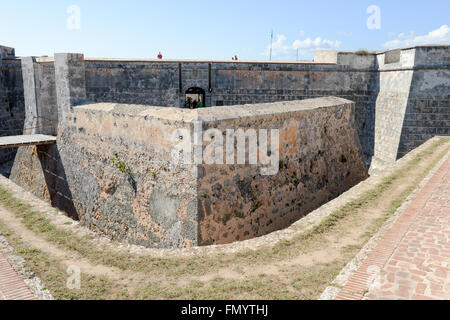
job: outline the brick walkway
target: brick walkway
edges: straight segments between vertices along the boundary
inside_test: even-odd
[[[447,159],[385,235],[356,272],[345,285],[336,298],[338,300],[377,299],[402,300],[450,299],[450,158]]]
[[[0,253],[0,300],[35,300],[35,298],[31,291],[20,276],[16,273],[2,253]]]

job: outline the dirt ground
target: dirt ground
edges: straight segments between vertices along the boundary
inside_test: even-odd
[[[23,217],[23,208],[7,194],[0,198],[0,230],[21,255],[27,260],[27,265],[44,281],[56,299],[317,299],[338,273],[354,256],[398,206],[413,190],[431,168],[450,148],[450,138],[431,149],[426,150],[420,159],[382,186],[369,192],[324,229],[317,230],[301,237],[256,251],[204,257],[158,258],[128,255],[124,256],[119,253],[93,250],[89,246],[83,249],[84,241],[76,248],[62,241],[57,231],[47,230],[43,233],[28,224],[29,215]],[[66,286],[67,268],[73,265],[80,267],[82,274],[82,289],[70,291]],[[39,213],[34,213],[34,218],[39,219]]]

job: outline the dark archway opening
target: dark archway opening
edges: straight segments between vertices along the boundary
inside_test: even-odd
[[[205,107],[205,92],[202,88],[196,87],[192,87],[187,90],[185,96],[185,102],[184,107],[187,108],[193,109]]]

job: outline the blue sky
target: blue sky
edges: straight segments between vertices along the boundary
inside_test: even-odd
[[[117,1],[96,0],[84,1],[56,1],[36,0],[0,1],[0,45],[15,47],[17,56],[42,55],[52,55],[56,52],[80,52],[89,57],[155,58],[160,50],[167,59],[229,59],[236,54],[242,60],[267,60],[271,30],[274,29],[273,60],[295,60],[298,48],[300,60],[311,60],[315,49],[357,50],[362,49],[374,50],[428,43],[450,44],[450,0],[409,1],[401,0],[351,0],[329,1],[313,0],[305,1],[283,0],[271,1],[243,0],[239,1],[191,0],[177,1],[173,0],[147,1],[139,0]],[[379,7],[380,24],[374,30],[373,18],[370,30],[366,23],[377,11],[366,12],[370,5]],[[77,28],[75,11],[68,12],[68,8],[74,5],[80,9],[80,29]],[[72,28],[68,28],[68,20]]]

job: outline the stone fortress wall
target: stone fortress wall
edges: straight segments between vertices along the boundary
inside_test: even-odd
[[[200,87],[206,92],[206,106],[252,104],[306,99],[327,96],[337,96],[356,102],[356,124],[366,160],[369,165],[372,159],[377,163],[397,159],[435,135],[448,135],[448,127],[450,52],[449,46],[425,46],[377,53],[318,51],[314,62],[273,63],[263,62],[138,60],[84,58],[87,100],[93,102],[127,103],[157,106],[182,106],[186,90],[192,87]],[[41,114],[37,116],[44,126],[54,132],[54,110],[56,103],[54,68],[54,57],[41,58],[22,58],[23,72],[29,88],[35,88],[36,92],[31,91],[29,97],[37,96],[34,103]],[[15,59],[14,80],[8,80],[9,85],[20,89],[21,76]],[[11,104],[20,108],[21,91],[15,88],[16,95]]]
[[[216,61],[207,62],[177,61],[172,62],[152,61],[126,61],[91,59],[86,59],[86,83],[87,97],[89,101],[131,103],[161,106],[183,106],[185,93],[190,87],[201,87],[206,93],[206,106],[226,106],[298,100],[328,96],[339,96],[356,102],[356,109],[357,122],[360,138],[365,140],[363,144],[367,160],[373,155],[374,117],[374,108],[376,96],[376,74],[368,72],[368,67],[349,68],[331,63],[276,63]]]
[[[436,135],[449,135],[450,121],[450,46],[440,47],[422,47],[391,51],[377,57],[377,64],[379,68],[379,91],[376,102],[374,161],[374,165],[384,162],[391,162],[396,160]]]
[[[366,159],[369,164],[376,151],[375,159],[383,162],[396,160],[435,135],[448,135],[448,117],[450,80],[449,74],[450,46],[425,46],[377,53],[334,52],[318,51],[314,62],[278,63],[215,61],[207,62],[177,61],[171,62],[86,59],[86,88],[89,101],[131,103],[161,106],[182,106],[186,90],[192,87],[201,87],[206,92],[206,106],[226,105],[224,106],[308,99],[326,96],[337,96],[356,102],[356,123]],[[375,134],[376,123],[380,134]]]
[[[36,147],[20,148],[10,178],[64,211],[90,228],[118,240],[149,247],[175,248],[227,243],[254,238],[287,227],[316,208],[341,194],[368,176],[354,122],[355,103],[339,98],[322,98],[318,99],[280,103],[247,105],[244,113],[241,106],[206,108],[192,111],[186,109],[105,103],[82,105],[73,108],[73,112],[59,128],[57,144],[50,147]],[[215,128],[217,139],[231,128],[263,128],[280,130],[280,164],[276,163],[277,174],[266,176],[261,174],[262,165],[177,164],[171,153],[178,141],[171,140],[175,130],[192,129],[195,121],[201,121],[204,130]],[[117,157],[131,171],[122,171],[111,162]],[[207,143],[199,145],[205,152]],[[190,133],[181,140],[192,138]]]
[[[247,239],[281,229],[343,192],[366,177],[368,173],[363,161],[376,167],[395,160],[435,135],[448,135],[450,107],[450,46],[426,46],[376,53],[333,52],[318,51],[314,62],[277,63],[259,62],[90,59],[78,54],[58,54],[52,57],[9,59],[23,75],[23,87],[13,105],[20,107],[21,98],[26,127],[32,133],[58,134],[58,145],[50,147],[20,148],[10,178],[96,230],[118,239],[152,247],[177,247],[223,243]],[[261,125],[283,127],[282,137],[286,139],[280,164],[280,172],[272,178],[262,178],[255,173],[258,168],[213,165],[182,167],[171,164],[167,151],[170,145],[163,137],[171,129],[189,127],[188,115],[203,119],[205,128],[222,128],[238,126],[260,129]],[[200,87],[206,92],[206,106],[216,107],[193,111],[174,108],[183,105],[185,91],[192,87]],[[120,173],[110,162],[116,153],[131,167],[132,175]],[[1,88],[20,86],[22,78],[6,81],[4,76],[0,82],[0,93],[9,91]],[[141,128],[152,139],[143,139],[137,128]],[[334,95],[339,98],[297,101]],[[96,104],[73,107],[86,101]],[[277,113],[285,109],[284,118]]]
[[[302,217],[341,194],[368,177],[365,163],[355,124],[355,104],[347,99],[332,97],[298,101],[245,105],[245,110],[240,106],[221,107],[201,110],[197,116],[204,124],[204,129],[213,129],[218,132],[214,135],[214,141],[229,128],[259,128],[280,130],[279,147],[279,160],[277,173],[273,175],[261,175],[261,169],[265,165],[251,166],[247,165],[207,164],[199,167],[198,184],[199,238],[199,245],[221,244],[253,238],[286,228]]]
[[[0,46],[0,136],[22,134],[24,122],[25,113],[23,89],[21,63],[21,61],[15,58],[15,50],[12,48]],[[3,163],[8,163],[13,160],[17,151],[16,149],[0,149],[0,171],[3,171],[1,167]],[[9,172],[7,167],[4,173],[8,174]]]

